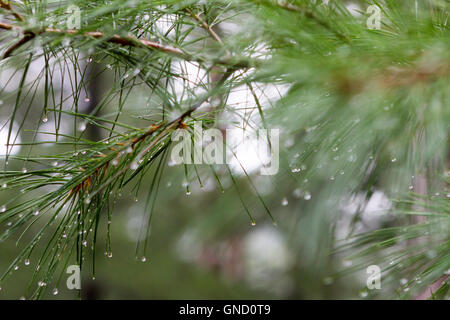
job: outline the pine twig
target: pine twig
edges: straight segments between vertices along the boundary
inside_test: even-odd
[[[214,40],[221,44],[223,44],[223,42],[216,32],[212,29],[210,25],[209,25],[197,14],[193,12],[188,8],[184,9],[196,20],[200,23],[203,28],[207,31]]]
[[[0,0],[0,8],[2,8],[10,12],[18,21],[22,22],[24,21],[23,17],[19,14],[13,9],[8,1]]]

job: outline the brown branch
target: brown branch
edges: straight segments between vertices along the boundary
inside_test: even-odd
[[[6,50],[3,55],[3,59],[5,59],[9,57],[14,51],[34,38],[35,36],[35,34],[30,32],[29,33],[25,33],[22,39],[21,39]]]
[[[195,61],[200,63],[205,62],[205,59],[201,57],[191,55],[178,48],[151,41],[144,39],[138,39],[131,36],[124,37],[119,35],[114,35],[109,37],[102,32],[97,31],[87,32],[82,32],[72,29],[65,30],[54,28],[45,28],[34,33],[17,26],[6,23],[0,23],[0,29],[9,30],[16,30],[24,35],[24,37],[6,51],[3,58],[7,58],[17,49],[25,44],[38,35],[45,34],[74,35],[80,35],[97,39],[105,38],[106,42],[127,46],[136,47],[143,47],[173,55],[187,61]],[[260,62],[256,61],[253,63],[246,59],[235,60],[231,58],[226,58],[226,59],[211,61],[217,65],[223,65],[235,69],[248,68]]]
[[[8,11],[18,20],[22,22],[24,21],[24,20],[21,15],[14,11],[14,10],[11,6],[9,2],[2,0],[0,0],[0,8],[2,8]]]
[[[198,14],[194,13],[188,8],[184,9],[196,20],[200,23],[203,28],[207,31],[214,40],[221,44],[223,44],[222,40],[221,39],[218,35],[211,27],[211,26],[206,23]]]

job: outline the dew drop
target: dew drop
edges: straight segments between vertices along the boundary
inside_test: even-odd
[[[282,206],[287,206],[288,205],[288,201],[286,197],[284,197],[281,202]]]
[[[4,213],[6,210],[6,206],[2,205],[4,206],[1,206],[0,211],[2,213]]]
[[[352,261],[350,260],[344,260],[343,263],[344,267],[348,267],[352,266]]]
[[[48,121],[49,120],[47,116],[44,116],[42,119],[43,124],[44,123],[47,123]]]
[[[135,161],[134,160],[131,164],[130,169],[132,170],[136,170],[138,167],[139,166],[137,162]]]
[[[293,192],[293,196],[297,198],[300,198],[302,194],[302,190],[299,188],[295,189]]]
[[[145,256],[144,256],[142,257],[141,258],[141,262],[146,262],[146,260],[147,260]]]
[[[40,211],[39,210],[35,210],[33,213],[34,217],[35,216],[39,215]]]
[[[335,280],[331,277],[326,277],[323,279],[323,283],[326,285],[331,285],[334,281]]]
[[[393,163],[397,161],[397,158],[392,158],[391,161]]]
[[[78,129],[80,130],[78,131],[85,131],[87,126],[86,123],[82,123],[80,124]]]
[[[305,192],[304,196],[304,200],[310,200],[312,197],[310,193],[309,192]]]
[[[26,266],[30,265],[30,260],[28,259],[27,258],[24,262],[24,263]]]
[[[58,295],[59,292],[57,288],[54,288],[52,294],[54,295]]]
[[[361,291],[360,294],[359,294],[361,298],[366,298],[368,296],[368,292],[366,291]]]

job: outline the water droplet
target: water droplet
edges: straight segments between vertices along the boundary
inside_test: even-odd
[[[43,124],[44,123],[47,123],[48,121],[49,120],[47,116],[44,116],[42,119]]]
[[[7,210],[5,205],[3,205],[2,207],[1,205],[0,212],[3,213]]]
[[[35,210],[33,213],[34,217],[35,216],[39,215],[40,211],[39,210]]]
[[[396,159],[395,157],[391,159],[392,164],[393,163],[397,161],[397,157]]]
[[[293,196],[297,198],[300,198],[302,194],[302,190],[299,188],[295,189],[293,192]]]
[[[130,166],[131,171],[132,170],[136,170],[139,166],[137,162],[135,161],[133,161]]]
[[[312,197],[310,193],[309,192],[305,192],[304,196],[304,200],[310,200]]]
[[[91,202],[91,200],[89,196],[88,198],[86,198],[84,202],[86,203],[84,204],[90,204]]]
[[[22,173],[27,173],[27,169],[25,168],[23,168],[22,171]]]
[[[361,298],[366,298],[368,296],[368,292],[366,291],[361,291],[360,294],[359,294]]]
[[[126,151],[128,152],[126,153],[132,153],[133,152],[133,148],[130,146],[129,146]]]
[[[81,123],[79,126],[79,131],[85,131],[87,126],[86,123]]]
[[[24,262],[24,263],[26,266],[30,265],[30,260],[28,259],[27,258]]]
[[[112,258],[112,252],[109,252],[107,255],[108,258]]]
[[[402,285],[406,285],[408,282],[408,280],[404,278],[402,278],[401,280],[400,278],[400,282]]]
[[[3,188],[7,188],[7,184],[5,182],[2,186]]]
[[[14,265],[14,270],[16,270],[16,272],[19,268],[19,266],[17,264],[15,267]]]
[[[83,241],[82,244],[84,247],[87,247],[87,241]]]
[[[112,161],[112,165],[115,166],[119,165],[118,164],[118,159],[113,159]]]
[[[58,295],[59,292],[57,288],[54,288],[52,294],[54,295]]]
[[[39,281],[38,284],[39,287],[43,287],[46,286],[46,283],[42,281]]]
[[[251,224],[251,226],[256,226],[256,222],[254,221],[252,221]]]
[[[84,100],[86,102],[90,102],[90,99],[87,95]]]
[[[141,262],[146,262],[146,257],[144,256],[142,257],[141,258]]]
[[[326,277],[323,279],[323,283],[326,285],[331,285],[334,281],[335,280],[331,277]]]
[[[281,202],[282,206],[287,206],[288,205],[288,201],[286,197],[284,197]]]

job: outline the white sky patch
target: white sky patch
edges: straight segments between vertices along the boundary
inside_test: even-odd
[[[18,154],[21,148],[21,146],[16,145],[7,147],[8,142],[9,126],[9,122],[7,123],[8,119],[2,118],[0,120],[0,156],[4,157],[7,153],[7,151],[9,155],[14,155]],[[11,134],[9,143],[12,144],[15,140],[15,144],[20,144],[21,142],[21,136],[20,136],[15,128],[17,124],[14,124]]]
[[[183,101],[182,100],[190,95],[189,90],[196,95],[202,94],[207,91],[208,77],[206,71],[200,67],[199,63],[193,62],[180,61],[172,64],[172,69],[173,73],[180,75],[180,77],[173,77],[171,83],[173,91],[176,94],[178,101]]]
[[[361,15],[360,11],[362,11],[361,7],[358,4],[354,3],[349,3],[345,5],[345,6],[351,15],[352,15],[356,17],[360,17]]]
[[[270,84],[254,83],[252,86],[254,94],[253,94],[248,86],[244,85],[238,87],[232,90],[229,95],[227,101],[227,107],[233,115],[224,121],[228,122],[232,122],[234,126],[230,133],[226,138],[227,143],[234,152],[235,156],[231,153],[228,162],[233,173],[241,175],[245,174],[243,167],[248,174],[254,173],[260,170],[262,166],[270,163],[271,159],[269,151],[269,145],[266,136],[258,138],[258,133],[257,129],[263,128],[261,119],[254,96],[255,94],[263,110],[267,109],[284,95],[290,87],[287,85],[276,85]],[[268,127],[267,130],[277,129]]]
[[[289,277],[286,273],[290,270],[294,261],[293,257],[281,233],[273,227],[268,226],[264,226],[256,229],[245,237],[243,247],[246,279],[253,287],[272,291],[282,296],[288,292],[292,284]]]

